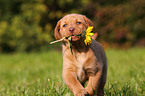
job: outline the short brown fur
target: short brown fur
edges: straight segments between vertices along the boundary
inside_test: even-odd
[[[88,94],[88,95],[92,96],[96,95],[97,96],[103,96],[104,94],[104,86],[106,82],[107,72],[107,59],[104,50],[100,44],[97,41],[93,40],[94,38],[95,40],[97,36],[97,32],[92,38],[92,42],[90,45],[86,46],[84,43],[83,38],[82,38],[79,36],[76,37],[72,35],[77,35],[81,34],[82,31],[86,30],[88,26],[93,26],[93,24],[86,16],[78,14],[69,14],[64,17],[59,21],[58,22],[55,29],[55,33],[54,34],[56,39],[60,39],[63,37],[73,36],[72,39],[71,43],[72,45],[72,50],[73,54],[72,54],[66,41],[65,40],[62,44],[63,60],[63,73],[62,71],[63,78],[66,84],[73,93],[76,96],[84,96]],[[87,80],[88,80],[88,84],[87,85],[85,89],[84,86],[84,85]],[[72,29],[74,30],[70,30],[70,28]]]

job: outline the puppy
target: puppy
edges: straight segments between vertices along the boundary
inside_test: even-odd
[[[62,73],[64,81],[69,88],[73,93],[76,96],[83,96],[87,95],[94,96],[94,95],[99,96],[103,96],[104,94],[104,86],[106,82],[107,72],[107,59],[104,51],[102,47],[97,41],[93,40],[94,39],[96,38],[96,34],[95,34],[90,45],[85,45],[84,40],[85,39],[80,36],[79,36],[82,32],[88,28],[88,26],[93,26],[93,24],[86,16],[78,14],[71,14],[67,15],[57,22],[57,24],[55,28],[55,32],[54,35],[56,39],[60,39],[63,37],[67,37],[71,36],[72,38],[71,42],[70,40],[72,47],[72,53],[71,51],[69,48],[68,44],[65,40],[62,42],[63,62],[63,71]],[[84,86],[84,85],[87,80],[88,80],[88,84],[87,85],[85,89]]]

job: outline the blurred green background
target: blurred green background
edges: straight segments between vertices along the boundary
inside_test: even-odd
[[[58,20],[67,14],[72,13],[77,13],[85,15],[92,20],[95,26],[95,31],[99,33],[97,40],[105,47],[110,47],[129,48],[135,46],[145,46],[145,0],[0,0],[0,52],[26,52],[35,51],[48,50],[52,48],[49,44],[50,41],[55,40],[53,35],[53,31]]]

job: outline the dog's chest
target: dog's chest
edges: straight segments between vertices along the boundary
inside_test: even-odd
[[[75,56],[76,60],[77,67],[82,68],[84,63],[86,62],[87,58],[86,59],[86,54],[84,53],[79,53]]]
[[[95,74],[96,70],[95,56],[91,54],[89,55],[86,53],[79,53],[74,57],[76,58],[76,62],[75,63],[77,67],[77,75],[78,79],[82,82],[84,82],[84,80],[86,80],[88,76],[88,73]]]

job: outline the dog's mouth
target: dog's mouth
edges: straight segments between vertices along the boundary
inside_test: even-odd
[[[80,39],[81,38],[81,34],[77,35],[78,34],[74,34],[69,36],[65,39],[71,38],[70,41],[76,41]]]
[[[80,34],[78,35],[74,34],[70,36],[73,37],[78,37],[82,35]]]
[[[75,38],[80,38],[82,34],[82,30],[78,27],[80,29],[78,33],[77,31],[75,34],[75,32],[70,35],[69,37],[72,37],[72,39]]]

